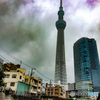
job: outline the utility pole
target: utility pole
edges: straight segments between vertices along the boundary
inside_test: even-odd
[[[20,66],[21,68],[22,61],[20,61]]]
[[[50,82],[50,89],[51,87],[52,83],[51,85],[51,79]]]
[[[33,73],[33,67],[31,70],[30,78],[33,74],[32,71]]]
[[[31,83],[30,85],[32,77],[33,73],[32,74],[34,67],[33,69],[32,67],[30,76],[29,81],[28,92],[29,94],[29,90]]]

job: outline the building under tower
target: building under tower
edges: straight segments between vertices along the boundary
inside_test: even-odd
[[[55,83],[58,83],[60,80],[60,84],[66,85],[66,79],[67,81],[66,74],[66,68],[65,57],[65,53],[64,38],[64,30],[66,26],[66,23],[63,19],[64,13],[62,4],[62,0],[60,0],[60,5],[58,13],[58,21],[56,23],[56,27],[58,31],[57,38],[57,42],[56,53],[56,57],[55,72]]]

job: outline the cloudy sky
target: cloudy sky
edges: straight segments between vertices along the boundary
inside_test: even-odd
[[[41,73],[52,79],[54,79],[55,60],[57,35],[57,30],[55,26],[55,22],[59,19],[57,13],[59,9],[59,0],[0,0],[0,57],[3,58],[3,57],[6,59],[5,62],[9,61],[13,63],[17,64],[21,63],[18,61],[21,61],[27,64],[33,68],[34,68],[38,69]],[[74,71],[73,50],[73,45],[76,41],[82,37],[94,38],[96,40],[98,48],[99,55],[100,57],[100,0],[63,0],[63,7],[65,12],[64,19],[67,23],[67,26],[65,30],[65,42],[66,60],[67,78],[67,82],[70,83],[74,82]],[[24,65],[21,66],[27,68],[28,71],[30,69]],[[19,60],[15,60],[11,57],[15,57]]]

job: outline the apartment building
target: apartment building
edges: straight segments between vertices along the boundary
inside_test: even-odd
[[[54,87],[46,87],[46,95],[51,96],[62,98],[65,98],[65,93],[63,89],[58,85]]]
[[[24,68],[17,68],[17,70],[11,70],[7,71],[7,70],[4,71],[5,75],[4,81],[6,84],[5,90],[6,89],[10,89],[11,88],[16,94],[17,86],[19,81],[22,82],[24,82],[25,78],[26,69]]]
[[[40,95],[41,94],[42,86],[42,80],[37,78],[33,76],[26,75],[25,78],[25,83],[30,85],[31,86],[30,93],[36,95]]]

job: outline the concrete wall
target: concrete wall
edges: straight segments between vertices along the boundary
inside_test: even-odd
[[[41,98],[41,100],[55,100],[52,98]]]
[[[65,99],[57,98],[42,98],[39,100],[67,100],[69,99]]]

